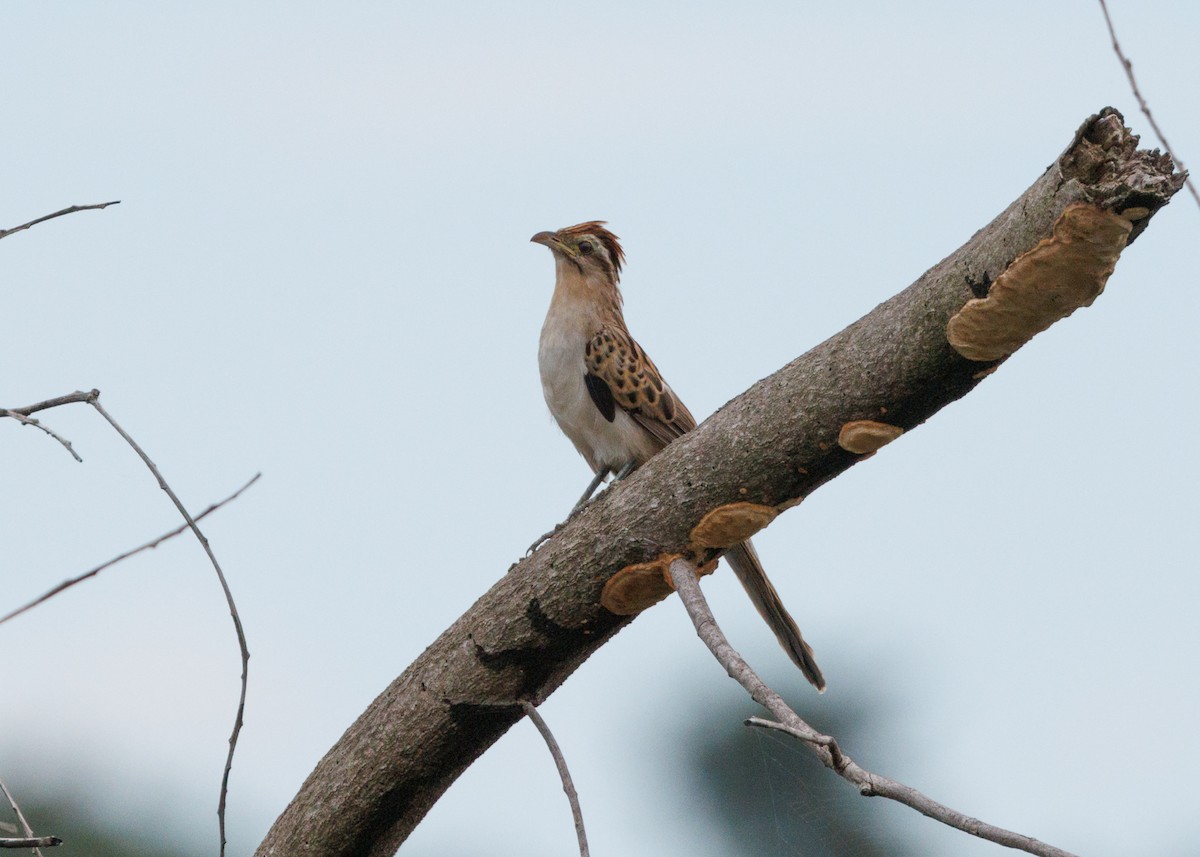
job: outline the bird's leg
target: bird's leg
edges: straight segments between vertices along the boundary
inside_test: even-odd
[[[573,507],[565,520],[557,525],[550,531],[540,536],[527,550],[526,555],[530,555],[546,541],[558,532],[572,520],[587,506],[596,490],[610,472],[609,468],[601,468],[596,474],[579,500]]]
[[[613,481],[618,482],[630,475],[637,468],[638,462],[634,459],[630,459],[616,474]]]
[[[572,509],[568,516],[567,521],[570,521],[590,500],[592,496],[603,481],[610,471],[608,468],[601,468],[596,474],[579,500]]]

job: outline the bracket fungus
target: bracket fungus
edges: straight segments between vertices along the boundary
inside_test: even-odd
[[[947,323],[947,340],[958,353],[969,360],[985,362],[1006,358],[1037,334],[1081,307],[1089,306],[1102,291],[1132,230],[1132,220],[1148,215],[1147,209],[1126,209],[1122,216],[1086,203],[1075,203],[1065,208],[1053,226],[1052,235],[1016,259],[991,285],[986,297],[969,300]]]
[[[871,454],[897,438],[904,433],[904,429],[898,426],[871,420],[858,420],[845,423],[840,429],[837,442],[840,447],[849,452],[856,454]]]
[[[692,530],[690,536],[691,545],[697,548],[729,548],[749,538],[770,523],[780,513],[773,507],[747,502],[734,502],[710,510]]]
[[[663,554],[649,562],[630,565],[619,570],[608,580],[603,588],[600,601],[604,608],[617,615],[635,615],[664,599],[674,590],[669,577],[669,565],[681,554]],[[711,574],[719,563],[713,560],[698,568],[700,576]]]

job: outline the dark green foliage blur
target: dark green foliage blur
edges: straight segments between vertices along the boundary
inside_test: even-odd
[[[809,857],[906,857],[917,853],[907,819],[897,818],[897,811],[908,812],[879,798],[862,798],[854,787],[823,766],[799,741],[783,733],[742,725],[747,716],[765,716],[765,711],[749,700],[714,705],[710,697],[688,707],[699,715],[693,726],[690,784],[698,802],[697,808],[723,836],[723,843],[714,843],[713,854],[735,855]],[[834,736],[852,757],[887,715],[864,701],[798,692],[791,702],[801,717],[819,730]]]
[[[57,796],[42,794],[29,798],[22,797],[20,789],[8,783],[36,836],[54,835],[63,839],[63,845],[42,849],[43,857],[193,857],[215,853],[215,834],[208,850],[186,841],[191,837],[160,816],[149,813],[132,813],[126,818],[98,817],[83,794],[68,794]],[[15,821],[10,808],[5,805],[2,817],[6,825]],[[5,827],[0,836],[19,836],[19,831]],[[22,850],[2,853],[29,854],[33,852]]]

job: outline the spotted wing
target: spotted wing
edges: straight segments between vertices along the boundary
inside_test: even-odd
[[[653,363],[623,327],[610,326],[603,327],[585,346],[586,383],[593,400],[610,422],[615,414],[614,405],[627,413],[640,425],[665,445],[697,426],[693,416],[664,381]]]

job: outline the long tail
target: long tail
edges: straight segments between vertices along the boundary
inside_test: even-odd
[[[815,661],[811,647],[805,642],[798,627],[784,606],[776,590],[768,579],[750,541],[745,541],[728,550],[725,556],[757,609],[775,634],[781,645],[809,681],[820,691],[825,690],[825,682],[820,669]]]

